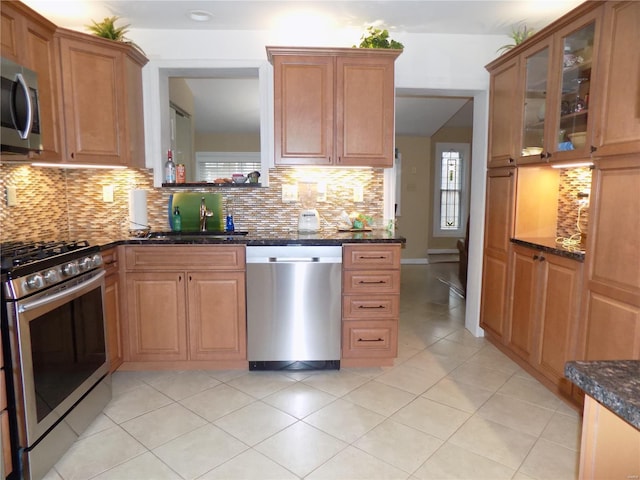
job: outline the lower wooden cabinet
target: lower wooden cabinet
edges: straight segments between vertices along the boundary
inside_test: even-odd
[[[393,359],[397,356],[400,282],[400,244],[352,244],[343,246],[343,295],[342,366],[364,366],[393,365]]]
[[[567,361],[575,359],[583,264],[575,259],[567,258],[514,244],[512,256],[513,269],[511,280],[512,300],[506,344],[515,353],[535,368],[563,393],[569,395],[571,391],[571,384],[564,376],[564,366]]]
[[[246,366],[246,306],[244,246],[170,246],[144,246],[126,247],[127,345],[124,362],[195,362],[208,361],[217,362],[221,368]]]
[[[118,258],[118,252],[116,248],[102,251],[103,262],[105,269],[105,285],[104,306],[106,330],[106,339],[108,359],[111,372],[115,371],[123,362],[122,336],[121,327],[121,317],[120,310],[121,306],[120,295],[120,282]]]

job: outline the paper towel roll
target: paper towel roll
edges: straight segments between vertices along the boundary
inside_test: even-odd
[[[130,230],[139,230],[148,228],[147,207],[147,191],[140,189],[132,189],[129,194],[129,218],[130,222],[129,226]]]

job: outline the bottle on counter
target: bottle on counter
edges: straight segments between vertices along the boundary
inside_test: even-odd
[[[176,206],[173,213],[173,217],[172,222],[174,231],[181,231],[181,216],[180,212],[179,207]]]
[[[233,215],[228,214],[226,217],[226,226],[225,230],[228,232],[233,232],[235,228],[234,226]]]
[[[176,183],[181,184],[186,182],[186,168],[184,164],[177,164],[176,167]]]
[[[172,151],[168,150],[167,156],[167,160],[165,164],[165,180],[164,178],[165,183],[176,183],[176,166],[174,162],[173,163],[173,158]]]

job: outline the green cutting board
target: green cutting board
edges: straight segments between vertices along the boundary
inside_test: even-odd
[[[201,200],[204,196],[206,208],[214,214],[206,219],[207,231],[224,231],[225,227],[225,218],[223,217],[222,198],[221,194],[213,193],[180,192],[171,195],[169,199],[168,210],[169,226],[173,231],[173,212],[176,206],[179,207],[182,221],[182,231],[187,232],[199,231],[199,220]]]

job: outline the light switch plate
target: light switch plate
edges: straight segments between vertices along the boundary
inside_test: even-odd
[[[6,194],[7,206],[15,206],[17,203],[17,190],[15,186],[7,186],[6,189]]]
[[[114,202],[114,186],[112,185],[104,185],[103,188],[103,201],[106,202],[110,203]]]
[[[282,202],[296,202],[298,199],[298,189],[297,184],[282,184]]]
[[[364,194],[362,185],[357,185],[353,187],[353,201],[356,202],[363,202],[363,198]]]

